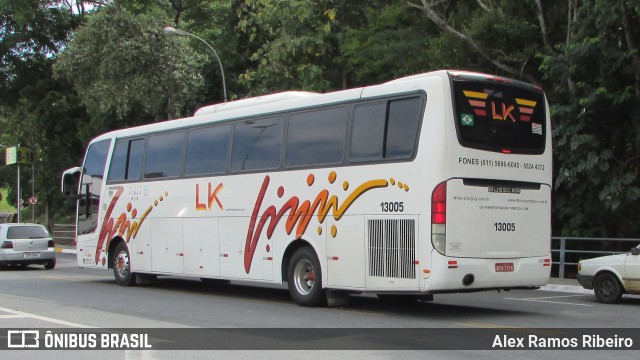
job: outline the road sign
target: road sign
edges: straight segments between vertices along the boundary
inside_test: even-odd
[[[15,147],[10,147],[6,149],[6,154],[5,158],[6,162],[6,165],[19,164],[33,164],[35,159],[35,153],[32,149],[24,147],[20,147],[14,146]]]
[[[29,198],[28,203],[31,205],[36,205],[37,203],[37,197],[33,196]]]

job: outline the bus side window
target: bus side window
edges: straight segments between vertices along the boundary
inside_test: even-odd
[[[318,109],[294,114],[290,117],[288,125],[285,159],[286,166],[290,167],[301,166],[306,166],[341,163],[344,158],[348,113],[346,107],[336,107],[338,108]]]
[[[265,119],[260,119],[244,121],[235,124],[233,137],[231,171],[243,171],[276,169],[280,166],[281,154],[284,132],[284,122],[282,118],[269,118]]]
[[[383,153],[385,125],[386,119],[386,102],[381,102],[375,104],[359,106],[355,108],[353,120],[351,139],[350,158],[355,161],[378,160],[382,159]]]
[[[411,157],[415,147],[422,109],[422,97],[415,97],[363,105],[355,108],[352,127],[350,157],[351,161],[371,161],[387,159],[402,159]]]
[[[182,168],[182,157],[184,145],[185,132],[173,132],[164,134],[154,135],[148,138],[146,157],[144,168],[144,178],[150,178],[173,177],[179,176]]]
[[[112,158],[108,178],[108,182],[113,182],[131,180],[140,180],[142,173],[142,164],[144,153],[145,139],[136,139],[134,140],[121,140],[116,143],[114,152]]]
[[[184,173],[187,175],[199,175],[220,173],[224,173],[227,168],[228,150],[230,135],[230,124],[190,130],[188,135]]]
[[[388,111],[388,119],[386,137],[384,158],[408,158],[412,156],[415,147],[422,109],[422,100],[419,96],[406,99],[390,101]]]

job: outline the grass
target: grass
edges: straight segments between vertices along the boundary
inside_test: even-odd
[[[2,188],[0,188],[0,212],[3,213],[9,213],[16,212],[16,207],[9,202],[8,201],[8,189]]]

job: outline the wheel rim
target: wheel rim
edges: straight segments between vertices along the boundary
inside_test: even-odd
[[[315,270],[311,262],[306,259],[301,259],[296,265],[294,272],[294,281],[296,289],[300,294],[304,295],[308,295],[313,289],[315,282]]]
[[[124,278],[128,276],[129,272],[129,257],[127,252],[126,251],[122,251],[117,254],[117,256],[115,262],[115,269],[117,274],[120,278]]]
[[[602,296],[607,298],[612,296],[614,292],[614,287],[612,282],[607,280],[603,280],[605,281],[602,281],[600,286],[599,291]]]

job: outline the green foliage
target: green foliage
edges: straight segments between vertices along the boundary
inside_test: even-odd
[[[16,211],[16,207],[12,204],[16,201],[14,201],[9,197],[9,193],[7,189],[1,188],[0,189],[0,213],[12,213]]]
[[[383,82],[394,78],[426,71],[430,68],[434,57],[430,49],[442,49],[436,46],[429,46],[430,41],[437,41],[437,28],[422,20],[420,14],[401,3],[396,3],[382,9],[374,8],[367,9],[364,26],[348,28],[341,44],[342,59],[354,75],[355,82],[359,84],[369,84]]]
[[[49,6],[50,1],[36,0],[1,0],[0,5],[0,55],[0,106],[10,105],[19,100],[22,87],[28,83],[31,73],[38,70],[38,64],[51,61],[63,46],[70,32],[78,21],[69,13],[60,8]],[[27,79],[23,79],[22,75],[26,75]]]
[[[57,75],[73,84],[91,117],[82,134],[96,134],[110,129],[178,117],[191,114],[204,83],[201,71],[205,57],[196,53],[181,39],[167,39],[162,30],[170,21],[163,11],[157,10],[135,16],[124,8],[113,4],[104,7],[88,18],[87,22],[75,32],[74,38],[56,64]]]
[[[75,17],[67,7],[48,1],[11,1],[5,0],[0,2],[0,20],[3,29],[0,33],[0,124],[1,134],[0,143],[10,146],[19,144],[34,149],[36,154],[35,179],[29,166],[24,166],[22,170],[23,201],[31,196],[31,188],[34,183],[39,202],[38,209],[58,208],[62,202],[58,187],[60,170],[78,162],[83,147],[75,132],[76,125],[87,116],[67,82],[52,79],[52,66],[70,34],[80,20],[80,16]],[[3,166],[0,175],[0,183],[9,190],[7,195],[13,200],[16,196],[16,166]]]
[[[546,83],[550,84],[547,95],[551,98],[554,123],[555,158],[557,171],[554,213],[557,217],[557,231],[569,235],[578,234],[596,236],[638,236],[640,229],[640,101],[638,50],[629,39],[640,41],[640,28],[638,22],[637,2],[592,0],[582,2],[570,27],[569,40],[556,46],[557,53],[544,56],[541,68]],[[624,22],[624,16],[631,18],[629,23]]]
[[[166,22],[163,26],[169,25],[200,37],[213,47],[219,55],[224,69],[227,89],[232,98],[237,86],[237,74],[245,70],[244,56],[240,55],[240,50],[237,26],[236,8],[240,2],[231,0],[219,0],[215,1],[205,0],[145,0],[141,1],[115,0],[115,4],[125,9],[135,17],[143,17],[158,13],[157,17],[171,20]],[[203,89],[194,99],[194,103],[198,105],[221,102],[223,98],[223,91],[221,75],[217,60],[206,45],[194,38],[175,39],[185,43],[193,53],[203,57],[199,68],[191,68],[192,73],[200,72],[204,82]]]
[[[344,59],[341,55],[340,44],[348,28],[360,26],[363,22],[367,6],[373,5],[375,1],[354,2],[334,0],[311,1],[301,0],[284,1],[272,0],[248,0],[238,9],[239,29],[247,34],[250,45],[248,50],[252,64],[240,77],[240,83],[246,86],[250,95],[295,89],[313,91],[323,91],[347,87],[350,73],[345,68]]]

